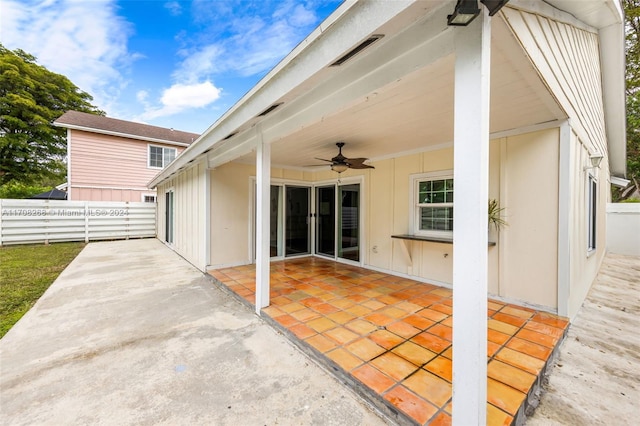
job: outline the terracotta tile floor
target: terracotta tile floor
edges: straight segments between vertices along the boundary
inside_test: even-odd
[[[403,278],[313,257],[271,263],[271,305],[263,311],[274,321],[341,368],[351,378],[360,382],[376,395],[418,424],[442,425],[451,423],[452,329],[452,292],[448,289]],[[489,425],[507,425],[513,422],[556,345],[560,342],[568,326],[566,319],[527,308],[488,300],[488,395],[487,408]],[[255,289],[255,265],[209,271],[212,276],[253,305]]]

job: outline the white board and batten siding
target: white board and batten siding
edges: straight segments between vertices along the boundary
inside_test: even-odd
[[[507,7],[503,9],[507,22],[522,44],[533,63],[553,93],[561,107],[565,110],[571,121],[572,126],[582,142],[588,144],[592,151],[597,151],[606,156],[608,152],[604,117],[604,104],[602,88],[599,42],[597,31],[577,22],[562,22],[538,14]]]
[[[90,241],[155,237],[156,207],[155,203],[132,202],[61,201],[47,200],[24,200],[0,199],[0,245],[47,243],[70,241]]]
[[[209,229],[206,217],[209,200],[209,175],[206,163],[202,160],[186,170],[181,172],[175,177],[166,181],[157,187],[158,205],[157,227],[158,231],[158,238],[166,243],[166,193],[172,190],[174,203],[174,219],[173,242],[167,243],[170,247],[199,269],[205,272],[209,261],[208,235]]]

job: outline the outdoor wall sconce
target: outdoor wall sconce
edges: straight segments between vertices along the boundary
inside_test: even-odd
[[[331,164],[331,170],[337,172],[337,173],[341,173],[347,170],[349,165],[342,163]]]
[[[480,13],[480,9],[477,0],[458,0],[453,13],[447,17],[448,25],[453,26],[466,26],[476,18]],[[480,0],[489,11],[489,15],[492,16],[496,14],[509,0]]]
[[[585,165],[584,170],[594,169],[595,168],[599,168],[600,165],[603,158],[603,155],[597,152],[589,156],[590,162],[590,166],[586,166]]]

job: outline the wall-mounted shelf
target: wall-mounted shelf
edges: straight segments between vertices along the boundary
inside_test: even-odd
[[[408,264],[411,269],[412,266],[412,256],[410,248],[409,241],[417,241],[448,244],[453,244],[453,238],[448,238],[425,236],[405,234],[400,234],[398,235],[392,235],[391,238],[403,240],[403,244],[401,246],[405,255],[408,260]],[[497,242],[489,241],[487,246],[495,246]]]

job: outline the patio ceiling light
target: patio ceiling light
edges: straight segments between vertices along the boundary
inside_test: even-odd
[[[471,22],[478,16],[480,12],[480,8],[478,6],[477,0],[458,0],[453,13],[447,17],[448,21],[448,25],[453,26],[467,26]]]

